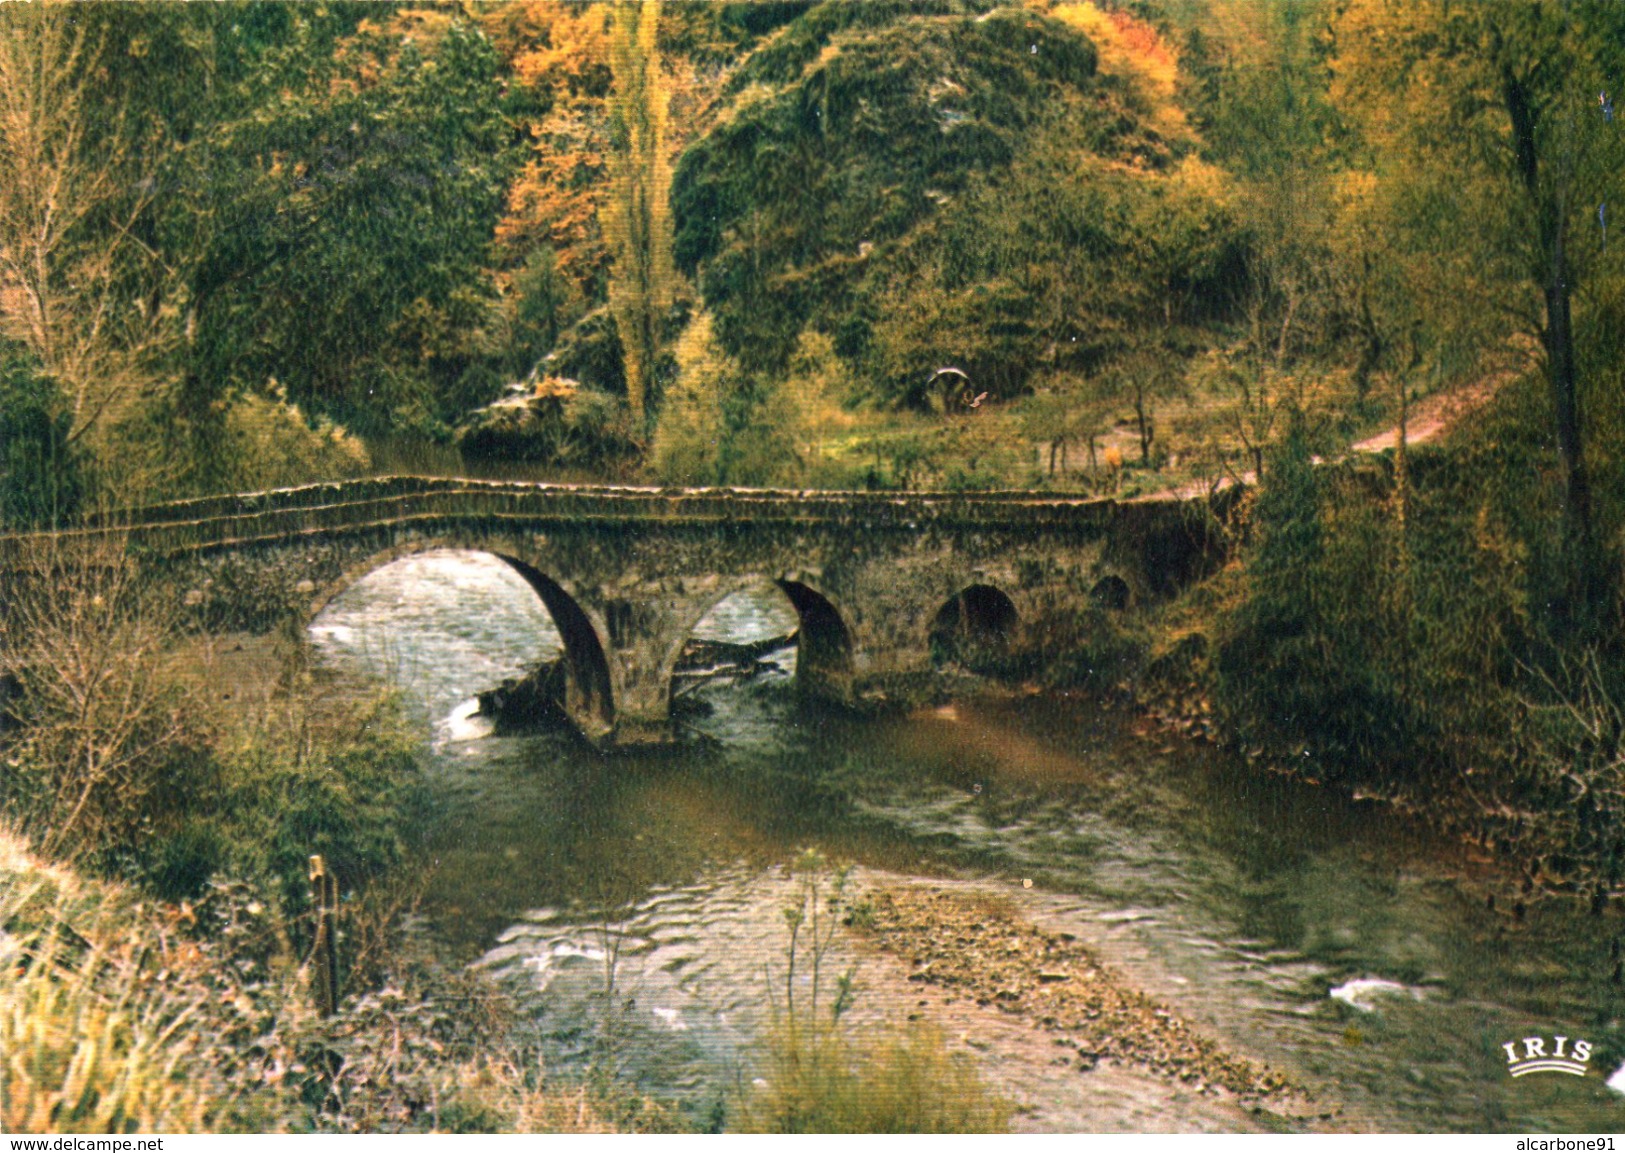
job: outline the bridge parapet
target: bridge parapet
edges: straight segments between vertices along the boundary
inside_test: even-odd
[[[403,514],[479,515],[496,512],[530,516],[664,522],[759,520],[814,522],[848,519],[861,523],[1035,524],[1065,525],[1110,514],[1119,505],[1111,499],[1022,492],[949,493],[561,485],[404,477],[388,477],[168,502],[95,518],[69,533],[111,530],[152,535],[159,526],[267,525],[273,533],[283,527],[318,529],[374,520],[394,509]]]

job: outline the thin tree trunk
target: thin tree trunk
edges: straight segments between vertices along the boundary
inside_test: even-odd
[[[1577,394],[1577,371],[1570,311],[1570,290],[1562,221],[1557,221],[1553,228],[1551,277],[1546,287],[1547,323],[1543,334],[1547,360],[1547,373],[1552,397],[1558,443],[1565,470],[1566,491],[1564,509],[1565,531],[1574,569],[1575,593],[1585,596],[1589,583],[1591,531],[1589,480],[1583,454],[1581,419]]]
[[[1400,406],[1396,453],[1397,547],[1396,629],[1399,643],[1399,715],[1401,756],[1409,756],[1409,731],[1412,670],[1410,556],[1408,533],[1410,493],[1408,473],[1408,397],[1407,374],[1402,372],[1399,377]]]
[[[1142,452],[1142,464],[1149,468],[1149,447],[1152,435],[1147,410],[1147,402],[1143,388],[1136,388],[1134,403],[1138,426],[1140,445]]]
[[[1585,616],[1594,594],[1589,481],[1583,457],[1583,440],[1577,392],[1577,370],[1570,313],[1571,286],[1565,234],[1565,197],[1561,181],[1557,192],[1543,194],[1539,178],[1539,152],[1536,132],[1537,116],[1522,78],[1503,70],[1503,97],[1511,127],[1517,170],[1539,220],[1543,250],[1551,255],[1544,288],[1547,318],[1542,334],[1557,437],[1565,474],[1563,517],[1569,576],[1568,614]]]

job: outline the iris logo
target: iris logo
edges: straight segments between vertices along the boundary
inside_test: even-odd
[[[1578,1076],[1586,1075],[1593,1046],[1588,1040],[1577,1040],[1569,1047],[1570,1038],[1563,1036],[1555,1036],[1550,1039],[1550,1052],[1547,1037],[1526,1037],[1521,1040],[1521,1054],[1518,1041],[1510,1041],[1502,1044],[1507,1060],[1508,1071],[1513,1078],[1535,1073],[1565,1073]]]

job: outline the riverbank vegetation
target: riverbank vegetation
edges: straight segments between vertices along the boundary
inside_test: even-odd
[[[253,880],[287,904],[289,914],[303,911],[306,858],[318,853],[332,860],[347,884],[358,886],[399,861],[417,787],[417,739],[392,696],[320,682],[289,667],[282,684],[255,699],[248,686],[223,685],[210,654],[188,644],[171,606],[141,581],[137,562],[115,541],[91,546],[42,546],[28,572],[13,572],[7,602],[7,646],[0,654],[0,674],[8,688],[4,760],[0,766],[8,817],[48,856],[80,862],[174,900],[197,899],[216,873]]]
[[[1270,768],[1399,804],[1495,850],[1523,901],[1553,893],[1605,912],[1625,885],[1625,358],[1625,260],[1614,224],[1625,137],[1611,86],[1625,70],[1625,10],[1614,4],[1093,0],[572,4],[514,3],[0,5],[0,465],[0,530],[48,528],[159,499],[342,478],[395,467],[554,479],[895,489],[1041,489],[1109,496],[1246,494],[1215,509],[1216,575],[1172,601],[1089,611],[1053,640],[1048,682],[1124,690]],[[390,1074],[401,1096],[380,1102],[361,1089],[378,1022],[404,1019],[383,972],[340,1026],[298,1010],[307,856],[321,853],[357,893],[401,861],[415,795],[415,739],[391,698],[334,692],[295,669],[273,698],[227,704],[121,550],[99,555],[41,552],[32,576],[7,586],[0,660],[0,768],[6,835],[4,1008],[7,1126],[417,1126],[619,1123],[603,1101],[552,1092],[520,1057],[457,1067],[472,1090],[446,1097],[443,1058]],[[292,1030],[252,1066],[176,1039],[184,1015],[225,1000]],[[810,1042],[837,1098],[869,1061],[820,1035],[789,1030],[785,1059]],[[254,905],[270,919],[244,978],[232,947]],[[25,855],[15,838],[100,880],[74,879]],[[153,979],[155,956],[193,983],[178,992]],[[1454,395],[1466,414],[1447,421],[1428,406]],[[196,1072],[224,1061],[224,1088]]]
[[[0,1121],[8,1133],[297,1132],[610,1132],[662,1114],[600,1099],[582,1086],[551,1085],[533,1053],[515,1041],[512,1007],[484,982],[436,961],[421,943],[396,940],[375,988],[347,997],[337,1015],[322,1017],[313,1006],[309,959],[289,937],[274,900],[264,903],[240,885],[218,885],[198,902],[165,906],[139,890],[40,862],[14,832],[0,828],[0,1040],[8,1059],[0,1073]]]

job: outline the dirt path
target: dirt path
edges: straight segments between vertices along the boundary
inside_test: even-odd
[[[1484,406],[1508,383],[1517,376],[1514,372],[1505,371],[1487,375],[1469,384],[1448,392],[1427,397],[1412,408],[1406,423],[1406,446],[1416,446],[1439,439],[1464,419]],[[1247,470],[1238,474],[1221,478],[1214,482],[1198,481],[1129,499],[1126,503],[1194,500],[1239,485],[1250,486],[1257,482],[1256,471]],[[1351,444],[1349,454],[1378,454],[1397,447],[1399,428],[1396,424],[1375,435]]]
[[[1488,403],[1515,375],[1509,371],[1485,376],[1467,385],[1449,392],[1430,396],[1413,406],[1407,421],[1406,444],[1411,447],[1438,439],[1468,416]],[[1379,453],[1397,446],[1399,426],[1395,425],[1374,436],[1352,444],[1349,451],[1357,453]]]

